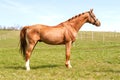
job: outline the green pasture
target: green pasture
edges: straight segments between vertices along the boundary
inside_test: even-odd
[[[25,63],[22,56],[19,51],[19,31],[6,31],[0,30],[0,80],[120,80],[120,33],[110,32],[89,32],[83,31],[78,34],[76,42],[72,45],[71,54],[71,63],[73,68],[68,70],[65,66],[65,46],[63,45],[49,45],[42,43],[38,43],[35,48],[31,57],[30,62],[31,70],[26,72],[25,67],[24,68]]]

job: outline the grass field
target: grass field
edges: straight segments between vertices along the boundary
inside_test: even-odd
[[[98,32],[95,32],[94,39],[88,38],[89,37],[85,38],[87,36],[91,36],[91,32],[89,32],[79,33],[76,41],[73,45],[71,53],[71,63],[73,67],[72,69],[67,69],[65,66],[65,49],[63,45],[55,46],[49,45],[42,43],[38,43],[31,57],[31,64],[30,62],[31,69],[29,72],[25,70],[25,66],[24,68],[25,63],[23,59],[23,58],[19,52],[19,31],[0,31],[0,80],[120,80],[120,33],[117,33],[118,34],[116,38],[115,36],[109,37],[108,33],[109,32],[104,32],[104,39],[103,36],[103,32],[97,36]],[[109,33],[109,34],[113,35],[116,33]],[[81,33],[83,34],[81,39]]]

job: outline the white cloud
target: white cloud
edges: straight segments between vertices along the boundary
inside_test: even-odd
[[[37,20],[38,21],[40,21],[37,23],[40,23],[48,25],[56,25],[64,21],[64,17],[61,15],[43,15],[39,16],[36,16]]]
[[[14,12],[27,13],[32,12],[31,9],[32,7],[28,5],[26,5],[15,0],[5,0],[1,2],[1,7],[3,7],[6,11],[6,9]]]

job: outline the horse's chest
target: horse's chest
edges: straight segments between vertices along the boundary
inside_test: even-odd
[[[65,39],[66,41],[70,41],[74,42],[76,39],[77,34],[76,31],[72,30],[68,30],[68,28],[65,32]]]

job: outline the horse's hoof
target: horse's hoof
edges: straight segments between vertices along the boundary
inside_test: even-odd
[[[69,69],[73,67],[71,66],[70,64],[68,67]]]
[[[67,64],[65,64],[68,69],[72,68],[72,66]]]
[[[26,71],[30,71],[30,68],[27,68]]]

